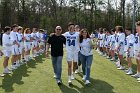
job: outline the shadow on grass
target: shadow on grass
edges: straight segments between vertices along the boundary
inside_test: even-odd
[[[7,75],[9,74],[5,75],[5,76],[3,80],[2,81],[2,85],[0,87],[2,87],[5,91],[6,92],[10,92],[14,91],[13,86],[14,82],[15,83],[19,85],[21,85],[25,83],[22,81],[22,77],[27,77],[30,75],[26,74],[28,73],[26,72],[31,73],[27,71],[27,66],[26,65],[22,65],[21,67],[16,70],[14,70],[12,75]]]
[[[81,80],[75,79],[84,87],[81,87],[81,88],[75,85],[71,85],[71,87],[64,85],[60,86],[60,91],[61,89],[62,93],[116,93],[114,92],[113,92],[113,88],[114,90],[113,86],[112,86],[106,82],[101,80],[93,79],[92,78],[90,79],[91,83],[90,85],[85,85],[84,82],[80,81]]]
[[[19,85],[21,85],[25,83],[22,81],[22,77],[27,77],[30,75],[27,73],[31,73],[31,71],[28,71],[28,68],[36,68],[37,63],[43,63],[42,57],[46,57],[43,55],[42,55],[36,58],[38,60],[31,60],[26,64],[28,65],[25,64],[19,67],[18,69],[14,70],[12,75],[6,74],[8,75],[5,75],[3,80],[2,81],[2,85],[0,85],[0,89],[1,88],[5,90],[5,92],[10,92],[14,91],[13,84],[15,84],[15,83]]]

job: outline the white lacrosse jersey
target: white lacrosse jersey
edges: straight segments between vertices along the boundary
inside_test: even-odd
[[[76,52],[80,51],[80,47],[79,38],[79,32],[75,32],[71,33],[70,32],[66,32],[62,35],[64,35],[66,39],[66,50],[69,52]]]

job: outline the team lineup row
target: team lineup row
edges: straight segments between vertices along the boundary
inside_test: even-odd
[[[0,52],[2,56],[3,53],[4,57],[4,60],[3,65],[4,69],[3,74],[0,75],[3,76],[6,74],[12,73],[11,72],[11,70],[17,69],[19,66],[27,62],[33,57],[35,57],[42,53],[44,53],[45,49],[45,44],[44,31],[45,30],[41,29],[39,31],[35,28],[32,29],[32,33],[31,30],[28,28],[26,28],[23,32],[23,28],[22,27],[15,24],[11,27],[7,26],[4,28],[4,32],[2,38],[2,50]],[[11,57],[11,61],[12,65],[11,64],[11,69],[8,68],[8,62],[10,57]],[[31,56],[30,57],[30,52],[33,55]]]
[[[117,69],[121,70],[125,70],[125,71],[127,75],[131,75],[136,78],[137,78],[138,82],[140,82],[140,22],[139,20],[136,24],[136,35],[132,34],[132,30],[131,28],[127,28],[124,30],[122,26],[116,26],[116,28],[111,30],[112,31],[108,31],[105,29],[100,28],[98,32],[96,43],[97,47],[96,45],[97,50],[99,53],[101,55],[108,58],[109,60],[109,57],[111,61],[116,61]],[[132,58],[135,58],[137,63],[137,73],[133,75],[132,62]],[[124,63],[124,57],[126,57],[128,64],[128,69],[125,68]],[[118,58],[115,57],[117,56]]]

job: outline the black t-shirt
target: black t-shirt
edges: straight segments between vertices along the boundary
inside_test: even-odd
[[[55,34],[53,35],[50,37],[49,36],[48,43],[51,44],[51,56],[55,57],[62,56],[63,56],[63,44],[67,43],[66,42],[66,39],[63,35],[57,36]]]

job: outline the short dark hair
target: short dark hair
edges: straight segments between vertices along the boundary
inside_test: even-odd
[[[106,32],[111,34],[111,31],[107,30]]]
[[[122,26],[116,26],[116,30],[117,28],[120,32],[124,32],[124,30]]]
[[[126,27],[125,30],[132,31],[132,28],[128,27]]]
[[[4,33],[11,30],[11,27],[7,26],[4,28]]]
[[[103,30],[102,26],[100,29],[99,27],[99,32],[103,31]]]
[[[16,25],[15,23],[13,26],[12,24],[12,29],[19,26],[17,24]]]
[[[111,32],[115,32],[115,29],[111,29]]]

